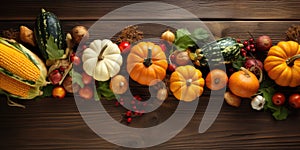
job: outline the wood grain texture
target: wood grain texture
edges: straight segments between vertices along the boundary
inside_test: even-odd
[[[112,144],[106,141],[93,132],[85,123],[78,112],[74,98],[70,96],[62,100],[47,98],[40,100],[17,101],[26,105],[26,109],[8,107],[4,96],[0,95],[0,149],[7,150],[25,149],[29,150],[60,149],[129,149]],[[203,134],[198,133],[199,124],[207,106],[210,92],[206,90],[200,100],[197,110],[189,124],[178,135],[167,142],[147,149],[264,149],[300,149],[299,111],[284,121],[275,121],[269,112],[251,110],[250,100],[243,100],[240,108],[233,108],[224,103],[217,119],[211,127]],[[179,6],[191,12],[201,19],[204,23],[216,37],[231,36],[237,38],[246,39],[250,37],[249,32],[255,37],[265,34],[271,36],[275,44],[283,39],[285,30],[293,24],[300,24],[299,10],[300,4],[298,0],[281,1],[277,0],[267,1],[251,0],[247,1],[227,0],[203,0],[197,1],[189,0],[185,1],[163,0],[165,2]],[[0,31],[11,28],[17,28],[21,25],[26,25],[33,28],[34,20],[40,8],[44,8],[55,13],[61,20],[64,31],[68,32],[76,25],[82,25],[90,27],[101,17],[115,9],[126,5],[144,1],[128,1],[114,0],[110,1],[84,0],[69,0],[63,1],[11,0],[0,6]],[[159,109],[134,120],[130,126],[139,128],[152,126],[161,123],[169,117],[175,109],[178,102],[171,96]],[[104,35],[108,34],[109,29],[120,20],[129,22],[135,20],[144,19],[130,15],[112,16],[102,28],[107,29],[95,34]],[[145,33],[145,37],[158,37],[167,27],[161,25],[143,24],[139,27]],[[104,106],[111,116],[117,120],[121,119],[121,114],[126,110],[121,107],[115,107],[113,101],[102,101]],[[196,23],[181,15],[173,12],[167,18],[159,15],[151,19],[174,21],[179,21],[187,26]],[[138,93],[146,91],[145,87],[136,86],[134,91]],[[81,103],[93,103],[88,100]]]
[[[272,20],[287,20],[285,19],[299,20],[299,16],[298,11],[300,8],[298,0],[289,0],[285,1],[275,0],[268,1],[262,0],[250,0],[246,1],[232,0],[201,0],[197,1],[191,0],[182,1],[172,0],[163,0],[157,2],[164,2],[169,4],[178,6],[194,14],[199,18],[203,19],[240,20],[254,19],[265,20],[265,19]],[[57,0],[45,0],[41,1],[37,0],[12,0],[4,2],[6,3],[0,6],[0,20],[34,20],[41,8],[44,8],[55,13],[61,20],[96,20],[113,10],[131,4],[142,2],[148,2],[151,0],[130,0],[126,1],[118,0],[67,0],[63,1]],[[191,19],[177,12],[176,8],[174,10],[159,8],[160,7],[151,9],[158,9],[159,13],[153,18],[158,19]],[[120,15],[111,17],[111,19],[145,19],[134,15],[135,11],[134,10],[132,15]],[[142,13],[147,14],[147,9],[138,13]],[[163,16],[167,13],[171,13],[166,16]]]
[[[1,95],[0,116],[1,120],[0,127],[0,148],[3,149],[105,149],[128,149],[123,147],[119,147],[104,140],[97,135],[85,124],[78,111],[73,97],[69,97],[62,100],[47,98],[36,101],[19,101],[28,107],[23,109],[8,107],[5,102],[5,97]],[[299,114],[294,114],[284,121],[275,121],[269,112],[258,112],[251,109],[250,104],[250,100],[244,100],[241,107],[237,109],[231,107],[224,103],[221,111],[217,119],[207,132],[200,134],[197,131],[208,102],[209,95],[209,91],[206,90],[201,98],[196,112],[192,120],[184,130],[168,142],[148,149],[194,149],[198,148],[205,149],[260,149],[264,147],[271,149],[299,148],[300,136],[300,131],[298,130],[300,123]],[[230,36],[238,38],[249,38],[249,31],[255,36],[266,34],[271,36],[275,42],[281,40],[286,29],[292,24],[299,24],[299,21],[286,21],[282,22],[270,21],[206,21],[204,22],[214,35],[219,37],[226,36]],[[129,126],[136,127],[146,127],[153,126],[162,122],[170,116],[176,107],[177,101],[171,96],[159,109],[133,121]],[[139,26],[145,33],[146,37],[157,37],[167,28],[161,25],[145,24]],[[111,116],[117,120],[121,119],[121,114],[126,110],[121,107],[114,107],[113,102],[109,101],[102,102],[109,112]],[[33,27],[33,21],[18,22],[20,21],[2,21],[1,30],[7,28],[17,28],[20,24],[24,24]],[[90,27],[95,21],[61,21],[65,30],[71,29],[74,25],[79,24]],[[137,85],[133,90],[137,93],[146,91]],[[188,25],[194,23],[191,21],[183,22]],[[86,104],[90,101],[82,101]],[[104,31],[100,34],[106,34]]]

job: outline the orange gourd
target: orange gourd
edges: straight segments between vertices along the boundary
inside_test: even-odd
[[[300,85],[300,47],[298,43],[293,41],[281,41],[276,45],[271,47],[268,53],[268,55],[264,62],[264,69],[268,72],[268,76],[275,81],[278,85],[282,86],[286,86],[295,87]]]
[[[225,71],[218,69],[214,69],[210,71],[207,75],[205,81],[206,81],[206,85],[209,89],[214,90],[219,90],[223,88],[227,85],[228,79],[228,77]]]
[[[253,73],[242,67],[241,70],[234,73],[230,76],[228,86],[231,92],[236,95],[245,98],[249,98],[255,94],[256,94],[259,88],[259,81],[255,75]]]
[[[163,80],[165,78],[166,74],[166,70],[168,66],[168,62],[167,62],[165,54],[162,50],[161,47],[151,42],[141,42],[134,46],[133,46],[127,58],[127,71],[132,79],[140,84],[150,86],[156,84],[159,80]]]
[[[196,69],[195,67],[190,65],[185,65],[187,66],[183,66],[177,67],[175,71],[171,74],[170,81],[170,89],[173,93],[173,94],[177,99],[185,101],[192,101],[196,99],[197,97],[201,96],[203,92],[204,82],[205,82],[203,78],[202,79],[202,74],[200,70]]]

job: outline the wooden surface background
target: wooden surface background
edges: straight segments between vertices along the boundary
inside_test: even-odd
[[[206,91],[202,97],[196,112],[192,120],[183,131],[169,141],[148,149],[272,149],[300,149],[300,121],[298,112],[283,121],[275,121],[269,112],[265,112],[252,110],[248,100],[244,100],[240,108],[233,108],[224,103],[217,119],[211,127],[204,134],[198,134],[198,127],[208,102],[209,91]],[[0,96],[0,149],[4,150],[13,149],[107,149],[127,149],[110,143],[97,136],[84,122],[77,109],[74,98],[70,96],[62,100],[47,98],[41,100],[21,101],[28,108],[24,109],[8,107],[4,96]],[[230,36],[245,39],[249,37],[248,31],[256,37],[263,34],[269,35],[275,43],[282,39],[284,33],[291,24],[300,24],[300,2],[296,0],[283,1],[279,0],[262,1],[254,0],[243,1],[233,0],[201,0],[197,1],[189,0],[185,1],[165,0],[163,2],[176,5],[190,11],[203,21],[215,36]],[[11,0],[1,4],[0,9],[0,29],[18,28],[21,24],[33,27],[34,20],[40,9],[44,8],[55,13],[60,19],[65,31],[69,31],[74,25],[84,25],[89,27],[97,20],[114,9],[142,1],[128,1],[114,0],[110,1],[86,0],[68,0],[64,1],[54,0]],[[176,105],[177,101],[170,97],[159,110],[146,114],[142,117],[135,120],[129,126],[140,127],[158,124],[168,117]],[[120,107],[115,107],[111,101],[103,101],[104,106],[110,110],[110,115],[117,119],[124,110]],[[140,27],[149,35],[158,36],[164,29],[145,25]],[[168,18],[161,18],[155,15],[155,19],[162,19],[175,20],[187,23],[191,22],[190,18],[174,13]],[[114,16],[113,20],[121,20],[140,19],[133,16]]]

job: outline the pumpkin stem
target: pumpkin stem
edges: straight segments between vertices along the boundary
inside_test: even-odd
[[[106,45],[103,47],[102,47],[101,51],[98,57],[99,62],[100,61],[104,59],[103,52],[104,54],[104,52],[108,46]]]
[[[215,84],[219,84],[220,83],[220,79],[218,78],[217,77],[214,81]]]
[[[187,81],[186,79],[186,85],[189,86],[191,85],[192,81],[192,79],[188,79]]]
[[[291,67],[292,65],[293,67],[294,63],[295,60],[300,58],[300,54],[296,54],[298,55],[295,55],[291,57],[286,60],[287,65]]]
[[[143,64],[147,67],[151,66],[152,64],[152,48],[148,48],[148,51],[147,58],[145,58]]]
[[[240,68],[245,74],[245,76],[249,78],[250,77],[249,72],[246,68],[242,67]]]
[[[119,85],[121,87],[123,87],[125,85],[124,82],[120,82]]]

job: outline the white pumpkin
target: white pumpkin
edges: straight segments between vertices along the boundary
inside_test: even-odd
[[[103,39],[105,40],[94,40],[94,41],[90,43],[89,48],[85,49],[82,56],[83,66],[84,71],[88,74],[88,75],[93,76],[94,79],[98,81],[106,81],[117,74],[120,70],[122,63],[122,57],[119,50],[118,46],[109,40],[107,39]]]

